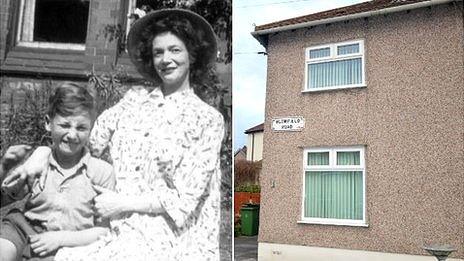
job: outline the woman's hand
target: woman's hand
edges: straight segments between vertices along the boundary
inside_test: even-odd
[[[2,192],[7,194],[11,197],[16,199],[17,194],[24,188],[24,185],[27,178],[27,175],[20,173],[14,173],[14,171],[7,176],[6,175],[8,171],[25,159],[28,155],[32,147],[28,145],[16,145],[9,147],[3,156],[0,161],[1,184]]]
[[[17,164],[21,161],[24,160],[28,153],[31,149],[32,147],[28,145],[15,145],[9,147],[1,159],[1,163],[5,169],[8,169]]]
[[[50,232],[45,232],[40,234],[32,235],[30,237],[30,241],[32,250],[37,254],[40,256],[44,256],[48,254],[49,254],[57,249],[62,246],[62,239],[64,235],[61,231],[48,231]]]
[[[44,180],[43,179],[46,176],[42,174],[47,173],[49,161],[48,159],[52,150],[48,147],[42,146],[36,149],[32,154],[23,164],[16,168],[12,170],[10,175],[13,176],[11,179],[15,179],[20,178],[21,181],[27,179],[27,182],[30,188],[31,187],[36,177],[42,177],[39,180],[41,186],[43,187]]]
[[[96,214],[104,218],[113,217],[122,213],[126,210],[126,199],[117,193],[113,191],[100,186],[94,185],[95,191],[100,194],[94,198]]]

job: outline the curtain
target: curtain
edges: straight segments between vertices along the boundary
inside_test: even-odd
[[[354,152],[337,152],[337,165],[360,165],[360,152],[356,151]]]
[[[363,180],[362,171],[307,171],[305,174],[305,217],[343,219],[363,220]],[[337,151],[337,165],[360,165],[360,151]],[[329,152],[310,152],[308,155],[308,165],[328,165]]]
[[[320,218],[342,219],[363,220],[363,184],[361,171],[306,171],[305,176],[305,217]]]
[[[319,88],[337,86],[359,84],[362,82],[362,58],[355,58],[353,59],[349,59],[334,61],[311,64],[308,64],[309,78],[309,88]]]
[[[308,153],[308,160],[307,165],[329,165],[329,152],[312,152]]]

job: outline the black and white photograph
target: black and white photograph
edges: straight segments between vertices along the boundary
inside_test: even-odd
[[[2,191],[0,240],[1,260],[232,260],[232,173],[231,20],[231,2],[206,0],[152,1],[130,0],[99,1],[69,0],[21,0],[17,1],[2,1],[1,46],[1,187]]]

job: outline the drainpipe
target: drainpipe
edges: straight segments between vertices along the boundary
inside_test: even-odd
[[[254,133],[252,133],[252,141],[251,148],[252,146],[251,151],[251,160],[253,163],[254,159]]]

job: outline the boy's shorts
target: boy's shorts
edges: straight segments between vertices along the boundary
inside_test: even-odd
[[[45,232],[45,228],[41,226],[40,222],[28,220],[24,215],[19,209],[12,209],[2,220],[0,230],[0,238],[6,239],[14,244],[16,248],[17,252],[17,260],[22,260],[22,258],[28,259],[38,257],[32,250],[30,246],[29,240],[29,236],[40,233]],[[48,258],[38,258],[44,260]],[[56,253],[52,253],[53,256]]]

